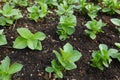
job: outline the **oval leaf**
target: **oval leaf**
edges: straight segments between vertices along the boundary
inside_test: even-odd
[[[119,26],[120,26],[120,20],[116,18],[112,18],[114,19],[111,19],[111,21],[114,25]]]
[[[15,63],[11,65],[8,71],[9,74],[13,74],[21,70],[23,66],[24,65],[17,63]]]
[[[30,32],[31,31],[26,28],[20,28],[18,29],[17,30],[21,37],[26,38],[24,39],[28,39],[34,35]]]
[[[17,37],[15,41],[14,40],[13,48],[19,49],[23,49],[27,47],[27,40],[26,39],[21,37]]]
[[[41,40],[41,41],[45,39],[46,35],[42,32],[36,32],[33,37],[35,39]]]

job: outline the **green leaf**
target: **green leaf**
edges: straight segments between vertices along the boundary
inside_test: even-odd
[[[119,14],[120,14],[120,10],[115,9],[114,11]]]
[[[109,67],[109,66],[108,62],[104,61],[103,60],[103,64],[105,67]]]
[[[69,37],[66,35],[60,35],[59,38],[62,42],[63,41],[67,39]]]
[[[102,12],[108,12],[112,10],[109,8],[104,8],[103,7]]]
[[[75,50],[71,53],[73,53],[71,57],[68,59],[72,62],[78,61],[81,57],[82,55],[79,51]]]
[[[73,48],[71,44],[70,43],[66,43],[63,48],[65,52],[69,52],[73,50]]]
[[[15,63],[11,65],[8,71],[9,74],[13,74],[21,70],[23,66],[24,65],[17,63]]]
[[[113,53],[112,52],[111,57],[114,58],[118,59],[119,63],[120,61],[120,53]]]
[[[7,42],[5,35],[0,35],[0,45],[4,45],[8,43]]]
[[[39,6],[32,5],[34,6],[27,8],[27,9],[30,13],[29,14],[29,18],[36,21],[36,23],[38,18],[39,20],[39,15],[41,12],[40,8],[39,7]]]
[[[31,13],[33,14],[29,14],[29,18],[36,21],[36,23],[39,18],[39,14],[35,13]]]
[[[28,39],[27,42],[28,47],[33,50],[37,47],[38,40],[36,40]]]
[[[15,20],[19,19],[23,17],[20,11],[21,10],[16,10],[16,14],[15,12],[13,19]]]
[[[58,78],[63,78],[63,75],[61,71],[59,69],[57,72],[56,70],[56,74]]]
[[[9,17],[12,11],[13,7],[8,4],[10,3],[6,3],[3,7],[2,15],[3,13],[3,15],[8,17],[8,15]]]
[[[32,13],[40,12],[39,11],[39,7],[34,5],[31,7],[27,8],[28,11]]]
[[[0,25],[5,26],[6,24],[6,18],[2,16],[0,18]]]
[[[76,21],[77,23],[76,18],[74,15],[70,15],[68,16],[61,16],[60,19],[60,23],[62,26],[63,28],[63,26],[66,27],[74,28],[76,25]]]
[[[4,60],[1,61],[0,70],[4,72],[7,72],[5,71],[9,70],[10,63],[10,59],[7,55]]]
[[[93,13],[88,13],[88,15],[91,19],[95,19],[93,18],[97,17],[97,14]]]
[[[61,69],[62,71],[61,66],[56,60],[52,60],[51,65],[52,63],[52,68],[53,68],[58,78],[63,78],[63,75]]]
[[[28,39],[32,37],[34,35],[30,32],[31,31],[26,28],[19,28],[18,30],[17,28],[17,32],[21,35],[20,36],[26,39]]]
[[[11,75],[9,75],[5,74],[7,75],[2,75],[2,79],[0,80],[10,80],[11,79]]]
[[[58,6],[57,14],[60,16],[61,15],[72,15],[73,13],[73,5],[68,5],[66,1],[63,1],[63,5],[62,3],[59,5]]]
[[[6,23],[11,24],[13,24],[13,20],[8,18],[6,18]]]
[[[28,0],[13,0],[13,2],[22,7],[25,7],[29,5],[29,4]]]
[[[41,40],[41,41],[45,39],[46,35],[42,32],[36,32],[33,37],[34,39]]]
[[[97,36],[93,33],[91,33],[90,36],[91,39],[95,39],[96,37]]]
[[[108,52],[110,56],[112,53],[118,53],[118,50],[116,49],[109,49]]]
[[[41,13],[38,15],[42,18],[45,17],[48,12],[48,7],[46,3],[42,2],[40,3],[41,9]]]
[[[42,45],[40,41],[39,40],[35,49],[38,50],[42,50]]]
[[[2,35],[4,30],[5,29],[1,29],[0,31],[0,35]]]
[[[107,45],[103,44],[101,44],[100,43],[99,48],[102,53],[104,50],[108,50],[108,49]]]
[[[19,49],[23,49],[27,47],[27,40],[26,39],[19,36],[19,38],[18,36],[14,42],[13,47],[14,48]]]
[[[114,18],[112,18],[111,21],[114,25],[119,26],[120,26],[120,19]]]
[[[65,67],[66,65],[66,64],[63,58],[57,51],[53,50],[53,54],[54,52],[58,60],[61,64],[61,65]]]
[[[50,73],[55,71],[54,70],[52,67],[48,67],[44,69],[46,70],[45,71]]]
[[[72,55],[72,50],[71,50],[68,52],[66,52],[60,48],[60,52],[62,55],[63,60],[64,58],[64,62],[67,61],[69,61],[69,59]]]
[[[3,35],[3,30],[4,29],[0,30],[0,45],[4,45],[8,43],[7,42],[5,35]]]
[[[71,70],[77,68],[76,64],[73,62],[66,62],[66,65],[63,67],[67,70]]]
[[[115,46],[118,46],[116,47],[120,48],[120,43],[117,43],[116,41]]]
[[[75,29],[73,28],[63,26],[63,30],[64,30],[66,34],[71,35],[74,33]]]

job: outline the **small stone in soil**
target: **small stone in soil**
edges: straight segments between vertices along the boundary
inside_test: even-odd
[[[14,51],[10,52],[13,53],[14,53]]]
[[[73,79],[71,80],[75,80],[77,79]]]
[[[28,55],[28,52],[26,52],[26,55]]]
[[[51,37],[49,34],[48,37]]]
[[[23,76],[25,74],[22,73],[21,75]]]
[[[12,36],[9,38],[13,39],[15,37]]]
[[[31,78],[33,75],[34,74],[30,74]]]
[[[40,73],[38,73],[38,76],[41,77],[43,75]]]
[[[75,41],[78,39],[74,38],[74,42]]]
[[[115,35],[110,35],[113,37],[115,37]]]
[[[92,50],[89,50],[89,52],[92,52]]]
[[[27,28],[28,28],[28,25],[24,26]]]

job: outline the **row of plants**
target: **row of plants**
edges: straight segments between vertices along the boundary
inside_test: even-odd
[[[67,43],[63,48],[64,49],[60,48],[60,53],[54,50],[53,51],[54,54],[56,55],[57,59],[58,60],[54,59],[51,61],[51,67],[47,67],[45,70],[48,72],[54,72],[57,76],[59,78],[63,78],[63,76],[62,71],[65,70],[71,70],[77,68],[76,64],[74,62],[78,61],[81,57],[82,55],[79,51],[75,50],[73,50],[73,48],[71,44]],[[23,49],[27,47],[33,50],[42,50],[42,46],[40,41],[44,40],[46,36],[45,35],[45,34],[41,32],[37,32],[34,34],[30,32],[31,31],[26,28],[21,28],[17,29],[17,31],[18,32],[20,36],[18,36],[14,42],[13,47],[14,48],[19,49]],[[90,60],[91,64],[90,64],[92,67],[96,67],[101,70],[105,69],[103,68],[105,67],[109,67],[110,62],[111,64],[112,58],[115,58],[119,60],[120,62],[120,52],[119,54],[118,50],[112,48],[108,49],[107,45],[103,44],[100,44],[99,47],[100,50],[96,51],[93,51],[92,55],[92,59]],[[22,66],[21,64],[17,64],[12,67],[15,71],[13,71],[13,73],[10,73],[9,70],[10,60],[9,62],[9,57],[6,57],[3,61],[0,67],[1,71],[2,80],[7,80],[5,79],[9,80],[9,78],[10,78],[12,74],[16,72],[21,70]],[[3,45],[7,44],[7,39],[6,41],[5,35],[2,34],[3,32],[3,30],[0,31],[1,32],[1,43],[2,41],[1,45]],[[119,47],[120,47],[118,43],[114,43]],[[4,70],[2,66],[4,66],[5,69]],[[11,72],[11,67],[10,70]]]
[[[74,63],[77,61],[81,58],[82,54],[78,50],[74,50],[72,45],[70,43],[66,43],[63,47],[63,50],[61,47],[59,52],[55,51],[57,50],[53,50],[54,55],[55,54],[57,59],[53,59],[51,62],[51,66],[50,67],[46,67],[45,70],[45,71],[50,73],[54,72],[56,74],[56,78],[63,78],[63,73],[61,72],[68,70],[72,70],[77,68],[77,65]],[[92,52],[92,59],[90,61],[90,65],[93,67],[95,67],[101,70],[104,70],[104,67],[109,67],[109,66],[112,61],[112,59],[117,59],[120,63],[120,51],[119,53],[117,49],[113,49],[113,48],[108,49],[108,46],[105,44],[100,44],[99,46],[99,50],[95,51]],[[5,57],[5,59],[1,61],[0,70],[0,79],[5,80],[11,80],[11,78],[12,74],[13,74],[21,70],[23,66],[22,64],[16,63],[16,62],[11,65],[10,64],[10,59],[7,55],[7,57]]]
[[[35,0],[33,5],[28,1],[30,0],[20,0],[22,1],[17,0],[13,0],[7,1],[9,0],[3,0],[5,3],[0,11],[0,25],[4,26],[8,26],[14,24],[14,21],[23,17],[19,9],[15,9],[16,4],[20,6],[26,6],[24,7],[31,6],[27,8],[27,9],[29,13],[28,17],[38,23],[39,19],[43,19],[48,13],[53,13],[53,12],[48,10],[48,7],[57,7],[57,11],[56,9],[57,14],[60,18],[60,20],[58,24],[56,33],[59,35],[59,39],[62,40],[62,41],[67,39],[71,35],[75,32],[75,27],[77,23],[76,16],[74,15],[74,11],[78,11],[81,14],[85,14],[87,13],[91,20],[86,23],[85,25],[87,29],[86,28],[85,32],[91,39],[95,39],[97,34],[100,32],[103,32],[102,28],[106,26],[106,23],[102,22],[102,20],[97,21],[95,18],[97,17],[97,12],[104,12],[109,14],[112,15],[117,13],[120,14],[120,10],[119,12],[120,6],[120,2],[116,0],[98,0],[98,4],[91,3],[86,1],[86,0],[43,0]],[[56,56],[57,59],[53,59],[51,62],[51,66],[46,68],[45,71],[49,72],[50,73],[54,72],[58,78],[63,78],[63,76],[62,72],[67,70],[71,70],[77,68],[77,65],[74,63],[77,61],[81,58],[82,54],[78,50],[74,50],[72,45],[70,43],[66,43],[63,47],[63,50],[61,47],[59,52],[55,50],[53,50],[53,52]],[[25,28],[18,28],[17,31],[19,34],[19,35],[15,40],[13,43],[13,48],[18,49],[23,49],[27,47],[31,49],[32,50],[42,50],[42,46],[41,41],[43,41],[46,37],[46,35],[42,32],[37,32],[33,34],[29,29]],[[109,65],[115,57],[119,62],[120,60],[120,52],[116,49],[110,48],[109,50],[106,44],[100,44],[99,46],[99,50],[95,51],[92,52],[92,59],[90,60],[90,64],[92,67],[96,67],[101,70],[105,69],[103,68],[105,67],[109,67]],[[0,79],[5,80],[10,80],[12,75],[13,74],[21,70],[23,66],[24,65],[17,63],[12,63],[14,64],[10,65],[10,59],[8,56],[3,60],[2,61],[0,67]],[[4,45],[8,43],[7,42],[5,35],[3,34],[3,30],[4,29],[0,30],[0,45]],[[114,24],[118,26],[120,26],[120,20],[115,18],[114,18],[110,21]],[[116,46],[120,48],[120,43],[115,43]],[[118,28],[118,31],[120,31],[120,28]]]
[[[26,28],[21,28],[17,29],[17,31],[18,32],[20,36],[19,35],[13,43],[15,44],[13,44],[13,48],[18,49],[23,49],[27,47],[31,49],[32,50],[42,50],[42,46],[41,41],[45,39],[46,35],[42,32],[37,32],[34,34],[30,32],[31,31]],[[3,30],[0,30],[0,42],[1,40],[0,45],[4,45],[8,43],[7,42],[5,35],[3,34]]]
[[[89,1],[89,3],[85,0],[81,0],[79,1],[75,0],[71,1],[67,0],[60,1],[62,0],[56,1],[57,0],[50,1],[45,0],[39,1],[40,0],[35,0],[34,4],[31,5],[27,9],[29,13],[29,15],[28,17],[32,20],[36,21],[36,22],[40,20],[38,19],[42,19],[49,13],[53,13],[52,11],[48,10],[48,6],[51,4],[52,5],[57,6],[57,10],[56,11],[58,16],[60,16],[60,21],[57,27],[57,31],[56,31],[59,36],[60,40],[66,40],[71,35],[75,32],[75,27],[77,23],[76,16],[73,14],[76,9],[80,14],[86,14],[86,12],[91,19],[91,21],[89,21],[85,24],[88,29],[89,30],[85,30],[85,33],[89,35],[91,39],[95,39],[96,38],[96,34],[100,33],[98,32],[103,32],[101,28],[105,26],[105,23],[101,22],[103,21],[101,20],[98,21],[94,19],[97,17],[97,12],[100,12],[101,9],[103,13],[104,12],[105,12],[111,15],[117,13],[119,14],[120,12],[119,10],[120,6],[119,7],[120,2],[116,0],[103,0],[99,3],[98,4],[90,3]],[[0,11],[1,16],[0,19],[0,25],[4,26],[9,25],[14,23],[14,21],[23,17],[19,9],[15,9],[15,4],[22,6],[22,5],[27,6],[29,6],[30,5],[23,5],[25,4],[23,3],[27,4],[29,3],[28,0],[24,0],[20,2],[16,0],[12,0],[8,3],[6,0],[7,3],[4,4],[2,9]],[[119,26],[118,24],[120,24],[119,19],[113,18],[115,19],[111,19],[111,22],[116,25]],[[98,6],[101,2],[102,6]],[[118,29],[119,31],[119,28]]]

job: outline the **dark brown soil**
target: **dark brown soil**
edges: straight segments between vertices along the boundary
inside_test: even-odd
[[[116,28],[110,21],[111,18],[115,17],[119,18],[120,16],[112,16],[104,14],[99,14],[98,18],[96,19],[101,19],[108,24],[107,25],[107,26],[103,28],[104,32],[105,33],[99,33],[96,39],[95,40],[91,40],[88,36],[85,35],[84,31],[86,28],[84,25],[86,22],[90,20],[88,17],[88,16],[78,14],[80,13],[75,13],[75,14],[77,18],[77,24],[75,33],[68,39],[64,41],[60,41],[59,38],[59,37],[56,33],[57,26],[59,21],[59,17],[55,14],[51,14],[47,15],[47,17],[37,22],[32,21],[25,17],[22,19],[16,21],[15,24],[9,27],[0,27],[5,29],[5,35],[7,36],[8,44],[4,46],[0,46],[0,60],[1,60],[6,56],[8,55],[11,59],[12,63],[17,61],[18,62],[24,65],[23,69],[19,72],[18,73],[13,75],[12,80],[55,80],[50,78],[50,74],[49,74],[45,72],[45,68],[50,65],[51,60],[55,58],[55,56],[52,52],[52,50],[59,50],[59,48],[64,46],[67,42],[71,43],[74,47],[75,49],[79,50],[82,54],[82,58],[77,62],[76,63],[78,67],[77,69],[70,71],[63,72],[64,74],[64,78],[58,80],[120,80],[120,62],[119,62],[115,59],[114,58],[112,62],[109,67],[110,68],[105,68],[105,70],[103,71],[101,71],[95,68],[92,68],[89,63],[91,58],[91,54],[93,50],[98,50],[98,45],[101,43],[107,44],[109,47],[110,48],[116,48],[116,49],[120,50],[116,47],[114,45],[115,42],[120,42],[120,35]],[[22,50],[17,50],[12,48],[13,42],[18,35],[16,29],[20,27],[26,27],[30,29],[33,33],[39,31],[41,31],[45,33],[47,37],[42,43],[43,47],[43,50],[41,51],[33,51],[27,48]],[[53,77],[54,77],[53,73],[52,76]]]

